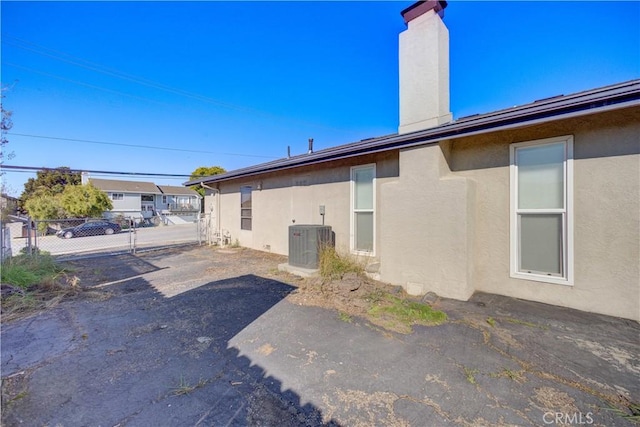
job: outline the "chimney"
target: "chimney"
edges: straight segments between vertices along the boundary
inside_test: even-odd
[[[313,152],[313,144],[314,140],[313,138],[309,138],[308,141],[308,154],[312,154]]]
[[[448,31],[442,20],[447,1],[419,1],[401,12],[408,28],[399,35],[399,89],[400,119],[398,133],[402,134],[434,127],[452,121],[449,100],[449,38]]]

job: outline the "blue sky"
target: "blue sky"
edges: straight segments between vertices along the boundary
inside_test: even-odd
[[[4,105],[13,112],[14,125],[7,149],[16,156],[5,164],[150,173],[188,174],[198,166],[219,165],[229,170],[283,157],[289,145],[293,154],[305,152],[310,136],[318,149],[397,132],[398,120],[398,34],[406,28],[399,13],[413,2],[1,2],[2,52],[2,85],[6,87]],[[451,1],[444,14],[450,32],[451,108],[455,118],[523,104],[546,97],[572,93],[640,77],[640,2],[463,2]],[[12,194],[19,194],[31,173],[7,172],[4,178]],[[160,147],[167,150],[28,137],[16,134]],[[185,180],[155,179],[160,184],[179,185]]]

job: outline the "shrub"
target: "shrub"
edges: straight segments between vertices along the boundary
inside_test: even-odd
[[[340,279],[347,273],[353,272],[359,274],[364,271],[363,265],[356,259],[350,255],[339,254],[334,247],[326,246],[320,250],[319,271],[322,278],[329,279]]]

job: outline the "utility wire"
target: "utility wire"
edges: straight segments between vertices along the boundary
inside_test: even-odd
[[[130,74],[96,63],[74,56],[64,52],[48,48],[38,44],[6,34],[2,34],[2,43],[3,43],[43,56],[93,71],[156,89],[227,108],[251,113],[273,118],[282,118],[272,113],[271,113],[240,105],[225,102],[209,97],[170,86],[141,77]],[[289,120],[307,125],[334,130],[342,131],[342,129],[306,121],[302,120]]]
[[[1,165],[0,169],[4,169],[20,171],[60,171],[76,173],[80,173],[85,172],[98,174],[115,175],[140,176],[157,177],[180,178],[189,178],[191,175],[179,174],[164,174],[152,173],[130,172],[102,171],[98,170],[77,169],[57,167],[59,168],[53,168],[29,166],[7,165]]]
[[[170,151],[211,154],[218,155],[233,156],[252,157],[274,159],[279,158],[274,156],[254,155],[250,154],[228,153],[222,153],[200,150],[193,150],[177,148],[164,147],[145,145],[120,143],[101,141],[57,137],[40,135],[26,134],[10,132],[7,132],[7,135],[44,139],[67,141],[115,146],[119,146],[150,149]]]
[[[57,79],[93,89],[104,91],[106,92],[130,97],[149,102],[171,107],[172,105],[168,103],[137,95],[132,94],[107,88],[60,76],[13,63],[8,61],[3,61],[2,65],[3,67],[8,66],[20,69],[34,73]]]
[[[14,170],[2,170],[2,174],[15,174],[19,173],[26,174],[33,174],[34,171],[30,170],[18,170],[12,169]],[[174,177],[163,177],[153,176],[153,180],[170,180],[174,181],[177,179],[183,179],[188,175],[185,175],[178,178]],[[107,177],[118,176],[118,173],[105,174],[97,173],[92,173],[90,178],[101,177]],[[140,178],[142,177],[146,177],[146,175],[137,175],[136,177]],[[46,169],[49,170],[53,170],[56,168]],[[40,168],[39,170],[45,170]]]

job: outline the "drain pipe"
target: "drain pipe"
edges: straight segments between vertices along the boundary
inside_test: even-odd
[[[220,213],[221,197],[220,190],[216,188],[211,187],[201,182],[200,184],[202,188],[208,189],[216,192],[218,197],[218,199],[216,205],[216,229],[218,233],[219,238],[218,236],[220,246],[222,246],[222,241],[223,243],[222,237],[220,218]],[[203,201],[204,203],[204,198]]]

